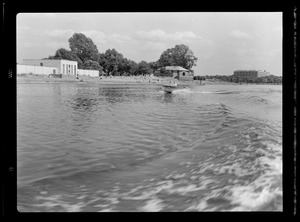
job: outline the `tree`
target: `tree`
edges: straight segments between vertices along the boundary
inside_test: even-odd
[[[146,61],[142,60],[144,61],[139,62],[137,66],[138,66],[138,74],[147,74],[151,73],[151,69],[149,65]]]
[[[105,56],[105,54],[103,53],[99,53],[97,56],[97,60],[98,64],[102,67],[103,71],[107,72],[106,71],[106,70],[105,66],[107,62]]]
[[[172,49],[168,49],[164,51],[161,55],[158,61],[159,67],[169,66],[173,66],[176,65],[176,64],[173,58],[173,54]]]
[[[116,49],[109,49],[104,53],[105,54],[100,56],[101,60],[101,65],[108,74],[116,75],[118,72],[123,59],[123,55],[115,50]]]
[[[156,62],[150,62],[148,63],[150,68],[151,68],[153,72],[159,68],[159,64],[157,60]]]
[[[130,74],[131,66],[132,64],[130,60],[126,58],[123,58],[118,64],[118,71],[119,71],[121,75],[125,75],[126,73],[126,75]]]
[[[137,75],[138,73],[138,65],[135,61],[129,60],[129,65],[130,69],[129,67],[129,73],[132,75]]]
[[[97,47],[90,38],[86,37],[84,34],[80,33],[74,33],[72,37],[68,40],[69,42],[69,46],[72,52],[80,58],[83,63],[88,60],[91,60],[96,61],[98,57],[98,51]]]
[[[165,50],[161,55],[158,61],[160,67],[167,66],[180,66],[187,69],[191,69],[194,65],[195,66],[198,59],[194,56],[193,52],[189,49],[189,47],[183,44],[179,44],[181,45],[175,45],[175,47],[170,49]]]
[[[79,57],[71,51],[69,50],[67,50],[63,48],[59,48],[55,53],[55,55],[53,56],[49,56],[48,59],[63,59],[67,60],[76,61],[78,62],[78,67],[79,69],[83,68],[83,63]]]
[[[98,70],[102,71],[102,68],[97,61],[90,60],[86,60],[88,61],[85,61],[83,65],[83,69],[94,70]]]

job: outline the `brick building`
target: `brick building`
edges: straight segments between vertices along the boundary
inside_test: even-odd
[[[194,74],[195,73],[191,70],[188,70],[182,67],[178,66],[166,66],[157,70],[157,71],[155,74],[155,75],[169,77],[177,78],[179,80],[184,80],[188,81],[193,80]]]
[[[266,72],[266,70],[262,71],[258,70],[260,71],[254,70],[236,70],[235,72],[234,70],[233,77],[244,78],[255,78],[259,77],[266,76],[270,75],[270,72]]]

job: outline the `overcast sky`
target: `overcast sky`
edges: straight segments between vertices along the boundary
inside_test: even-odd
[[[139,62],[143,60],[149,62],[158,60],[163,51],[178,44],[188,45],[198,59],[197,65],[193,67],[196,75],[231,75],[236,69],[249,69],[266,70],[275,75],[282,75],[282,12],[266,12],[218,13],[206,12],[180,13],[59,13],[21,13],[17,15],[17,62],[22,64],[22,59],[31,58],[44,58],[54,54],[57,49],[62,47],[69,50],[68,39],[76,32],[84,33],[88,37],[90,37],[97,46],[99,52],[103,53],[108,49],[114,48],[126,58]]]

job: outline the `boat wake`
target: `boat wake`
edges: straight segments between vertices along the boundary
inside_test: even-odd
[[[171,93],[166,93],[155,85],[147,87],[138,85],[131,88],[111,86],[73,88],[69,83],[55,92],[61,96],[51,96],[48,101],[40,96],[34,101],[27,95],[36,88],[28,88],[25,95],[18,100],[27,102],[26,107],[18,109],[19,116],[18,139],[18,174],[17,207],[20,212],[97,212],[114,211],[118,212],[197,211],[282,211],[283,202],[282,179],[282,160],[281,95],[276,92],[275,96],[264,89],[261,93],[257,88],[244,88],[228,86],[179,86]],[[55,98],[55,114],[44,111],[53,106],[53,98]],[[53,86],[49,87],[47,95],[54,91]],[[240,92],[233,91],[240,88]]]
[[[186,87],[188,88],[183,88],[174,90],[173,93],[184,93],[201,94],[238,94],[241,92],[237,91],[223,90],[216,91],[210,90],[205,90],[197,88],[196,89],[194,88],[190,88]]]

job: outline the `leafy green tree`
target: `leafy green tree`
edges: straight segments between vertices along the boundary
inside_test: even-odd
[[[153,72],[159,68],[159,64],[158,61],[154,61],[156,62],[150,62],[148,63],[150,68],[152,69],[152,73]]]
[[[120,66],[119,66],[123,59],[123,55],[115,50],[116,49],[107,49],[105,53],[101,56],[101,62],[98,64],[101,64],[104,69],[104,71],[108,73],[109,74],[115,75],[118,73],[119,69]]]
[[[102,67],[103,71],[107,72],[106,68],[106,64],[107,62],[105,56],[105,54],[103,53],[99,53],[97,56],[97,60],[96,60],[101,67]]]
[[[159,67],[170,66],[172,66],[177,65],[174,60],[173,58],[173,54],[172,49],[168,49],[164,51],[161,55],[158,61]]]
[[[129,60],[129,68],[130,66],[129,73],[132,75],[137,75],[138,73],[138,65],[135,61]]]
[[[165,50],[161,55],[158,61],[160,67],[167,66],[180,66],[187,69],[191,69],[194,65],[195,66],[198,59],[194,56],[193,52],[189,49],[189,47],[183,44],[179,44],[181,45],[176,45],[174,46],[176,47]]]
[[[118,71],[119,71],[121,75],[127,75],[131,74],[130,72],[132,63],[129,59],[125,58],[124,58],[122,59],[121,60],[119,64],[118,62]]]
[[[142,61],[137,64],[138,68],[138,74],[147,74],[151,73],[151,69],[149,65],[146,61],[142,60],[144,61]]]
[[[86,60],[88,61],[85,61],[83,65],[83,69],[94,70],[98,70],[102,71],[102,68],[97,61],[90,60]]]
[[[69,50],[67,50],[63,48],[59,48],[55,53],[55,55],[53,56],[49,56],[48,59],[63,59],[67,60],[76,61],[78,62],[78,68],[81,69],[83,68],[83,63],[79,57],[71,51]]]
[[[103,71],[108,74],[117,75],[134,75],[150,73],[162,67],[172,65],[177,65],[187,69],[191,69],[192,67],[196,65],[197,59],[193,54],[193,53],[188,46],[182,44],[166,50],[162,53],[158,61],[147,63],[146,61],[142,61],[137,64],[136,62],[123,57],[123,55],[114,49],[108,49],[103,53],[99,53],[97,47],[92,40],[81,33],[74,33],[72,37],[68,40],[71,51],[61,48],[57,50],[54,56],[49,56],[49,59],[64,59],[68,60],[77,61],[79,69],[94,69]]]
[[[84,34],[80,33],[74,33],[72,37],[68,40],[69,42],[69,46],[72,52],[80,58],[83,63],[88,60],[92,60],[96,61],[98,57],[98,51],[97,46],[93,43],[92,39],[85,36]]]

